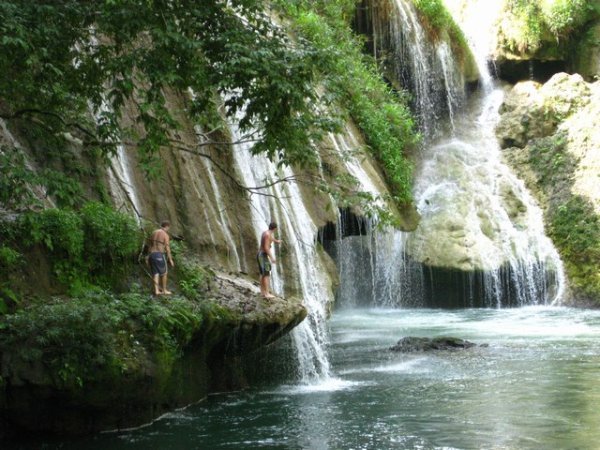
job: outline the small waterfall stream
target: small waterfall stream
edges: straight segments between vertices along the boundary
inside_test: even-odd
[[[276,165],[263,156],[253,156],[251,152],[252,143],[241,143],[234,146],[233,155],[239,178],[246,187],[271,186],[250,195],[252,222],[256,237],[256,245],[257,251],[261,234],[272,220],[278,223],[279,236],[284,242],[279,249],[275,249],[277,263],[273,265],[271,281],[273,291],[279,295],[294,293],[301,295],[309,313],[307,319],[293,330],[292,335],[297,353],[299,377],[303,383],[320,382],[330,377],[330,367],[326,352],[328,344],[328,335],[326,327],[327,313],[327,306],[330,300],[330,283],[325,269],[316,250],[317,229],[305,206],[298,186],[295,181],[279,181],[287,179],[293,180],[295,175],[292,169],[288,167],[278,169]],[[230,129],[233,142],[243,141],[242,136],[236,124],[231,124]],[[285,284],[285,280],[293,280],[290,286]]]
[[[124,208],[127,210],[133,210],[136,219],[140,224],[143,210],[134,183],[128,156],[125,148],[123,144],[118,144],[116,148],[116,153],[110,157],[110,167],[108,172],[111,191],[115,203],[118,208]]]
[[[390,0],[386,2],[367,1],[372,11],[370,19],[375,43],[374,53],[378,55],[385,55],[385,68],[388,76],[399,83],[413,94],[413,103],[421,128],[426,139],[437,135],[444,130],[446,119],[452,120],[455,113],[465,102],[465,79],[454,59],[449,45],[442,41],[436,46],[431,45],[429,37],[421,24],[413,2],[409,0]]]

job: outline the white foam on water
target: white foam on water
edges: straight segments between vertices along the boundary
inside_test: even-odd
[[[318,393],[326,393],[344,391],[372,384],[369,382],[344,380],[344,379],[333,377],[327,379],[313,384],[283,385],[278,389],[269,393],[293,395],[300,395]]]
[[[388,364],[366,367],[361,367],[340,371],[340,375],[374,373],[428,373],[432,371],[428,368],[422,365],[430,360],[430,358],[417,358],[406,361],[395,362]]]

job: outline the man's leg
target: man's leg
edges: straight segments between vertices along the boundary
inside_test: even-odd
[[[269,275],[265,275],[263,278],[264,282],[264,291],[263,296],[266,298],[274,298],[274,296],[269,292],[270,286],[270,277]]]
[[[154,295],[160,295],[162,292],[159,287],[159,275],[157,274],[152,276],[153,284],[153,291]]]
[[[172,292],[167,290],[167,275],[166,273],[161,277],[162,285],[162,290],[163,294],[168,295],[172,294]]]
[[[265,282],[265,275],[260,275],[260,292],[263,297],[264,297],[266,293]]]

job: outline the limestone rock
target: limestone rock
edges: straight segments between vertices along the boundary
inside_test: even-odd
[[[598,173],[600,173],[600,158],[598,150],[600,139],[600,81],[593,84],[585,82],[581,75],[574,74],[558,73],[543,85],[533,82],[518,83],[507,95],[504,103],[501,108],[501,119],[496,129],[501,146],[506,149],[513,147],[525,148],[529,144],[540,143],[540,139],[553,137],[557,132],[567,137],[567,151],[574,161],[578,162],[573,184],[574,193],[583,195],[595,205],[596,211],[600,212],[600,189],[598,189]],[[523,157],[517,158],[512,150],[509,157],[514,162],[518,159],[523,163]],[[526,174],[526,178],[531,180],[531,176]]]
[[[580,75],[569,75],[565,73],[557,73],[545,85],[530,81],[518,83],[507,95],[506,99],[500,111],[502,115],[499,123],[495,129],[502,148],[515,147],[523,148],[530,139],[540,138],[554,134],[560,122],[589,102],[590,89]]]
[[[600,82],[588,83],[579,74],[569,75],[562,73],[554,76],[543,86],[536,83],[526,82],[517,84],[507,96],[501,111],[501,120],[496,130],[507,161],[525,182],[542,206],[546,228],[553,239],[562,257],[570,287],[569,299],[587,305],[600,302],[600,269],[596,255],[599,250],[596,224],[600,219]],[[526,127],[518,127],[523,123],[536,125]]]
[[[466,349],[478,346],[475,343],[455,337],[438,337],[434,338],[418,337],[404,337],[398,341],[396,345],[390,348],[391,351],[404,353],[419,352],[442,350],[446,351],[451,350]]]

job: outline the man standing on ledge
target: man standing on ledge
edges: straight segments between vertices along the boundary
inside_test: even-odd
[[[274,298],[274,295],[269,293],[269,286],[271,270],[271,264],[276,264],[276,258],[272,255],[271,246],[273,242],[280,244],[283,241],[276,239],[274,235],[278,225],[274,222],[270,222],[268,230],[262,232],[260,246],[257,256],[260,276],[260,288],[261,294],[265,299]]]
[[[173,293],[167,290],[167,276],[168,272],[167,261],[165,258],[165,254],[171,267],[175,266],[171,255],[170,244],[170,239],[168,232],[170,225],[170,221],[163,221],[160,228],[154,231],[150,238],[149,259],[153,281],[154,295],[169,295]]]

